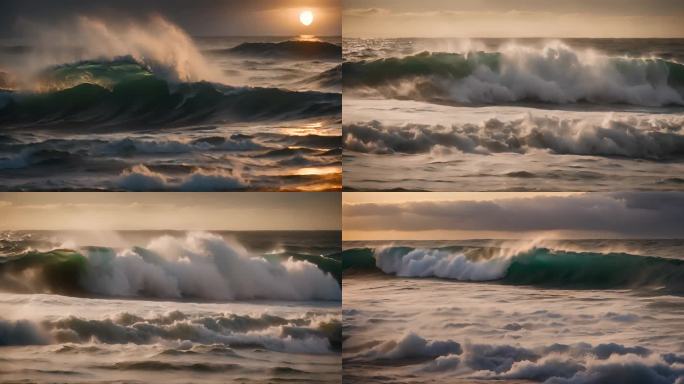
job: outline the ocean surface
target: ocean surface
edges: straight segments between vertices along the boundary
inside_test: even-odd
[[[310,37],[190,37],[168,22],[158,20],[140,30],[115,31],[86,19],[75,32],[62,31],[46,43],[48,37],[0,40],[0,186],[4,190],[214,191],[233,190],[339,190],[341,185],[341,39]]]
[[[578,240],[530,241],[476,240],[472,241],[368,242],[345,242],[343,254],[344,277],[343,282],[343,375],[345,383],[544,383],[550,384],[603,383],[681,383],[684,378],[684,328],[681,321],[684,311],[684,240]]]
[[[341,375],[341,337],[340,232],[138,232],[5,232],[0,237],[0,371],[3,382],[138,383],[205,383],[221,382],[254,383],[292,382],[309,383],[336,383]]]
[[[528,191],[682,190],[684,184],[684,39],[519,39],[515,40],[493,39],[452,40],[442,39],[343,39],[343,129],[345,190]]]

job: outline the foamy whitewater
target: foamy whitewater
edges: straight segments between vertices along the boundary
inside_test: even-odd
[[[344,39],[344,106],[345,189],[354,190],[457,190],[461,191],[556,190],[681,189],[684,147],[684,39],[577,39],[557,40],[525,39],[513,41],[490,39],[464,41],[435,39]]]
[[[239,232],[235,233],[177,232],[19,232],[3,233],[0,242],[0,348],[2,352],[2,376],[4,381],[28,380],[38,383],[60,382],[186,382],[189,376],[196,382],[239,381],[261,383],[280,381],[313,382],[339,382],[341,338],[339,232]]]
[[[411,242],[349,242],[344,244],[343,357],[345,383],[410,383],[429,382],[452,383],[609,383],[681,383],[684,378],[684,331],[681,326],[684,288],[684,243],[680,240],[585,240],[518,242],[490,240],[473,241]]]
[[[163,18],[152,18],[145,24],[123,23],[77,16],[70,24],[52,28],[33,24],[22,37],[0,40],[0,182],[4,190],[221,191],[228,190],[334,190],[341,188],[341,42],[339,38],[326,39],[293,37],[271,38],[193,38]]]

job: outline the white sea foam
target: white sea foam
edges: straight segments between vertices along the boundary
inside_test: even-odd
[[[88,269],[83,282],[90,292],[115,296],[148,296],[164,298],[194,297],[217,300],[242,299],[325,300],[340,300],[341,288],[333,277],[323,272],[311,263],[290,258],[282,262],[274,262],[251,255],[239,244],[209,233],[195,231],[182,238],[165,236],[152,240],[146,248],[125,249],[117,252],[110,249],[87,249]]]
[[[455,124],[450,127],[441,125],[432,126],[420,124],[386,125],[376,121],[344,125],[344,140],[345,148],[356,152],[382,154],[399,153],[432,153],[437,155],[439,151],[450,150],[477,154],[508,153],[527,153],[535,149],[546,150],[552,153],[593,156],[620,156],[634,158],[661,159],[684,156],[684,119],[680,116],[618,118],[608,113],[601,123],[572,118],[527,115],[523,118],[507,121],[492,118],[477,124]]]

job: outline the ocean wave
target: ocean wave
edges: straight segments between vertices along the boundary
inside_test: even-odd
[[[187,154],[219,152],[239,153],[250,152],[256,157],[270,157],[258,152],[266,150],[276,156],[280,153],[292,156],[299,154],[312,156],[310,164],[316,164],[324,159],[314,157],[338,156],[341,145],[341,136],[325,136],[317,135],[297,136],[257,133],[253,135],[236,134],[223,136],[209,136],[188,140],[168,139],[145,137],[110,138],[98,137],[85,139],[79,138],[52,139],[39,142],[13,140],[9,135],[4,143],[0,136],[0,151],[6,154],[3,158],[0,154],[0,169],[19,169],[28,167],[81,164],[85,161],[103,157],[130,158],[148,155]],[[266,145],[280,145],[275,147]]]
[[[648,288],[663,289],[668,293],[684,294],[684,260],[634,255],[623,253],[575,252],[532,247],[524,250],[514,250],[498,249],[494,250],[472,249],[392,247],[388,246],[375,249],[354,249],[343,252],[343,269],[348,270],[370,270],[405,277],[432,277],[462,281],[492,281],[514,285],[528,285],[551,288],[588,289]]]
[[[272,43],[246,42],[230,49],[209,51],[213,54],[228,54],[245,56],[266,58],[289,59],[314,60],[314,59],[325,60],[342,60],[342,47],[338,45],[326,42],[318,41],[282,41],[284,42]]]
[[[149,297],[170,299],[233,300],[259,299],[282,300],[341,300],[341,289],[337,280],[311,262],[292,256],[269,259],[251,255],[239,244],[209,233],[197,232],[188,234],[183,238],[165,236],[152,240],[146,248],[137,247],[118,250],[100,247],[86,247],[76,250],[54,250],[46,252],[33,251],[0,259],[0,286],[3,290],[19,292],[43,292],[82,296],[97,295],[115,297]]]
[[[576,50],[556,41],[540,49],[510,44],[501,48],[501,52],[477,52],[461,53],[429,52],[398,58],[394,57],[372,61],[344,62],[343,67],[343,83],[346,89],[358,91],[371,90],[386,97],[465,104],[488,104],[526,102],[533,102],[557,104],[589,103],[596,104],[626,104],[644,106],[684,105],[684,64],[656,58],[636,58],[610,57],[596,52]]]
[[[380,154],[403,153],[411,154],[428,153],[438,154],[451,151],[479,154],[506,153],[526,153],[531,150],[546,150],[556,154],[566,154],[586,156],[615,156],[659,160],[684,157],[684,118],[678,116],[617,118],[610,114],[600,123],[591,123],[580,119],[545,117],[527,115],[523,118],[510,121],[490,119],[479,124],[462,124],[449,127],[418,124],[409,124],[401,126],[387,126],[377,121],[344,124],[343,129],[343,138],[345,149],[357,152]]]
[[[35,345],[48,344],[48,339],[35,324],[27,320],[11,321],[0,319],[0,346],[12,346]]]
[[[527,348],[514,345],[462,344],[452,340],[428,340],[414,333],[409,333],[396,340],[386,341],[368,350],[344,359],[348,362],[357,363],[411,364],[415,366],[416,373],[430,373],[466,375],[473,380],[528,380],[550,384],[595,384],[618,381],[622,383],[647,384],[679,384],[684,377],[684,369],[681,364],[684,360],[684,356],[669,353],[659,354],[641,346],[631,347],[613,343],[600,344],[595,346],[585,343],[579,343],[571,345],[556,344],[534,348]],[[428,345],[451,345],[459,348],[432,348],[426,355],[425,350]],[[404,356],[422,356],[422,359],[407,362]],[[398,349],[403,353],[397,354]]]
[[[202,123],[219,123],[239,121],[253,121],[273,119],[296,119],[340,113],[341,98],[339,94],[309,91],[299,92],[270,88],[231,87],[215,83],[203,82],[174,83],[145,70],[141,65],[131,59],[85,63],[81,62],[54,68],[52,77],[59,78],[49,83],[49,89],[67,86],[66,88],[44,92],[20,92],[6,95],[0,109],[0,124],[7,125],[57,126],[122,127],[136,127],[142,125],[186,125]]]
[[[234,135],[230,137],[210,137],[187,141],[160,139],[156,140],[152,139],[127,138],[108,141],[104,139],[56,139],[40,142],[14,143],[0,146],[8,154],[4,157],[0,157],[0,169],[19,169],[32,167],[62,165],[81,165],[87,158],[91,159],[114,156],[124,158],[137,156],[152,155],[203,153],[210,151],[241,152],[261,150],[265,147],[257,143],[251,138]]]
[[[161,173],[153,171],[143,164],[139,164],[128,169],[124,170],[115,182],[116,187],[128,191],[165,191],[169,190],[178,191],[227,191],[244,190],[249,188],[249,181],[245,180],[240,174],[232,171],[224,170],[226,171],[218,170],[209,171],[201,169],[196,169],[187,176],[179,177],[169,177]]]
[[[297,84],[304,85],[312,85],[316,87],[316,89],[321,89],[328,90],[332,92],[340,92],[342,84],[342,67],[343,66],[339,65],[335,67],[301,81]]]
[[[192,315],[176,311],[154,317],[146,318],[125,312],[103,319],[90,319],[72,316],[37,323],[24,320],[14,322],[0,321],[0,345],[73,344],[78,345],[90,343],[117,344],[132,344],[182,343],[180,350],[200,350],[207,353],[207,346],[212,346],[215,353],[236,355],[231,349],[250,348],[263,348],[274,351],[296,353],[330,353],[339,348],[341,341],[341,323],[335,318],[310,313],[301,317],[289,318],[265,314],[258,316],[232,314]],[[60,353],[72,353],[79,352],[77,348],[70,348]]]

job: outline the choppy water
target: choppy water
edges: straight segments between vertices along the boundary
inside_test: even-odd
[[[78,232],[15,232],[3,234],[0,262],[0,344],[2,381],[61,382],[187,382],[189,377],[194,382],[306,382],[319,383],[338,382],[341,373],[340,352],[341,346],[339,232],[244,232],[236,233],[126,232],[110,233]]]
[[[335,190],[341,188],[341,50],[339,38],[303,40],[299,38],[192,38],[174,35],[162,44],[139,50],[102,52],[93,47],[41,46],[27,40],[5,40],[0,43],[0,181],[3,190],[124,190],[138,191],[307,190]],[[178,55],[178,61],[162,61]]]
[[[344,381],[349,383],[446,382],[460,383],[501,382],[588,383],[611,382],[640,383],[677,383],[684,375],[681,364],[684,353],[684,329],[680,323],[684,308],[682,294],[663,288],[665,271],[681,275],[672,281],[682,281],[681,241],[637,240],[624,242],[611,240],[607,241],[556,241],[552,248],[516,248],[509,242],[442,242],[431,247],[425,241],[418,244],[396,243],[391,249],[386,242],[346,243],[343,258],[345,263],[343,317],[345,339],[343,345]],[[660,273],[649,274],[649,267],[664,266]],[[374,263],[362,262],[369,255]],[[665,256],[679,254],[678,260]]]
[[[684,67],[682,63],[684,40],[578,39],[555,41],[528,39],[514,41],[498,40],[381,39],[345,39],[343,126],[345,187],[350,190],[450,190],[454,191],[551,190],[595,191],[620,189],[681,190],[682,156],[684,149]]]

